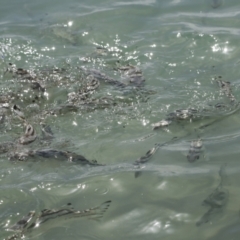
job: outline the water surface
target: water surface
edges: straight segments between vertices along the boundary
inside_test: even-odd
[[[233,95],[239,101],[239,26],[238,22],[240,6],[236,0],[214,0],[193,2],[189,0],[162,1],[158,0],[132,1],[95,0],[75,1],[22,1],[18,3],[2,0],[0,12],[0,49],[1,95],[18,91],[19,97],[11,101],[11,105],[18,104],[36,130],[37,134],[41,135],[40,121],[50,125],[55,137],[51,143],[51,147],[84,155],[87,159],[94,160],[107,165],[97,167],[85,166],[55,159],[42,159],[14,162],[8,160],[8,154],[1,155],[0,185],[1,191],[0,199],[1,239],[12,234],[5,229],[33,210],[39,212],[44,209],[60,208],[70,202],[77,209],[84,209],[100,205],[103,201],[112,200],[112,204],[99,222],[85,218],[68,221],[55,221],[56,225],[45,224],[36,231],[25,235],[26,239],[131,239],[226,239],[238,239],[239,233],[239,148],[239,111],[227,116],[228,110],[220,114],[214,110],[209,117],[195,121],[178,122],[163,129],[153,131],[151,124],[164,119],[167,114],[177,109],[195,108],[201,110],[217,103],[229,104],[229,100],[220,90],[214,78],[221,76],[222,81],[230,81]],[[8,63],[12,63],[19,67],[41,73],[47,69],[63,68],[67,70],[53,75],[44,74],[44,85],[47,95],[38,102],[41,110],[55,109],[66,101],[68,93],[75,91],[81,87],[81,67],[97,69],[117,80],[127,82],[119,72],[115,71],[117,63],[122,65],[131,64],[140,68],[145,78],[144,92],[139,94],[138,90],[124,89],[102,83],[95,95],[100,97],[113,96],[117,99],[117,105],[99,109],[82,109],[76,112],[58,113],[54,115],[44,115],[37,109],[30,110],[33,97],[29,90],[29,85],[20,81],[10,73],[5,73]],[[202,202],[217,189],[222,180],[219,170],[225,165],[224,180],[221,185],[228,193],[226,204],[210,215],[208,220],[200,225],[196,224],[209,209],[209,206],[203,206]],[[0,142],[17,139],[25,130],[22,122],[10,112],[1,127]],[[141,165],[141,175],[135,179],[136,166],[132,164],[156,144],[166,142],[177,136],[179,139],[159,149],[147,163]],[[203,142],[200,158],[195,163],[188,163],[187,158],[191,141],[200,137]],[[42,147],[41,142],[37,141],[25,147],[34,149]],[[104,54],[97,52],[97,46],[105,49]],[[199,129],[200,126],[216,121],[207,127]]]

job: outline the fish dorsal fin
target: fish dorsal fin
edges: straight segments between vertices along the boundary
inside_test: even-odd
[[[43,209],[41,212],[40,217],[43,216],[50,214],[56,211],[49,209]]]

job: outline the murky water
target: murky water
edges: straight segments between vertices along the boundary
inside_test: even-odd
[[[0,238],[6,239],[16,233],[7,230],[31,211],[35,211],[38,218],[43,209],[69,209],[69,202],[75,211],[97,207],[90,216],[51,219],[30,230],[25,227],[22,233],[25,239],[168,239],[209,239],[214,240],[239,238],[239,159],[240,119],[238,102],[240,98],[239,89],[239,18],[240,6],[237,0],[211,0],[193,1],[183,0],[163,1],[157,0],[131,1],[95,0],[75,1],[22,1],[18,3],[2,0],[0,11],[0,68],[1,74],[0,143],[12,142],[13,146],[6,145],[10,150],[0,155]],[[19,138],[24,136],[26,122],[32,126],[37,138],[25,145],[19,144]],[[98,206],[109,200],[113,202],[102,212],[99,220],[94,222]],[[88,84],[93,75],[101,85],[92,91]],[[92,163],[96,160],[99,165],[82,164],[80,154]],[[136,75],[119,69],[130,64]],[[49,138],[42,136],[42,126],[48,126]],[[154,130],[152,124],[169,121],[166,125]],[[95,69],[106,75],[100,75],[88,69]],[[17,107],[24,115],[24,119],[19,117]],[[186,112],[178,111],[180,109],[191,109]],[[51,155],[49,149],[58,151]],[[77,164],[68,160],[78,159]],[[25,75],[20,68],[29,71]]]

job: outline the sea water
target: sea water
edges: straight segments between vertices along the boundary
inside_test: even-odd
[[[240,77],[239,23],[240,3],[236,0],[203,0],[199,1],[181,0],[128,0],[34,1],[23,0],[18,2],[2,0],[0,11],[0,49],[1,93],[18,92],[20,97],[13,100],[10,105],[17,104],[26,112],[32,100],[26,85],[6,71],[9,63],[15,64],[19,68],[35,71],[60,68],[67,69],[67,73],[59,73],[54,81],[45,76],[46,97],[39,104],[42,109],[54,109],[67,100],[67,94],[79,88],[78,80],[81,67],[96,69],[121,82],[126,80],[116,69],[117,64],[124,65],[130,64],[141,69],[146,80],[141,95],[138,89],[121,89],[102,83],[98,94],[102,97],[117,97],[116,105],[98,109],[82,109],[78,111],[38,117],[38,108],[33,108],[28,115],[38,135],[41,136],[40,121],[50,125],[54,137],[48,147],[80,154],[91,160],[95,159],[106,166],[95,167],[82,165],[56,159],[42,159],[17,162],[9,161],[9,154],[2,154],[0,160],[0,236],[5,239],[12,234],[6,230],[30,211],[39,212],[44,209],[58,209],[70,202],[77,210],[95,207],[108,200],[113,202],[98,222],[86,217],[62,221],[54,220],[54,225],[50,220],[39,227],[38,231],[24,234],[25,239],[131,239],[202,240],[239,239],[239,178],[240,166],[239,162],[240,118],[238,110],[229,116],[213,111],[207,119],[179,121],[162,129],[153,130],[152,124],[166,118],[167,114],[176,110],[192,108],[200,110],[213,106],[217,103],[228,103],[229,99],[221,91],[215,79],[231,82],[232,93],[238,102],[240,98],[239,89]],[[13,141],[23,134],[24,128],[21,121],[11,117],[11,112],[0,130],[0,142]],[[227,192],[226,201],[222,207],[216,203],[214,213],[209,215],[206,221],[201,224],[197,224],[211,207],[202,203],[220,186]],[[179,138],[175,141],[160,147],[151,159],[137,168],[133,163],[158,143],[170,141],[174,136]],[[188,162],[187,158],[192,140],[200,138],[203,143],[199,159],[192,163]],[[35,149],[42,147],[39,140],[28,147]],[[224,178],[219,172],[224,167]],[[127,104],[122,104],[122,99],[127,99]],[[136,175],[136,171],[142,172]]]

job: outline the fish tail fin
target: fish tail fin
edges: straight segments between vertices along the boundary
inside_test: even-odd
[[[104,214],[108,209],[111,203],[111,200],[107,201],[101,204],[101,205],[94,208],[93,209],[93,215],[90,215],[90,219],[94,220],[98,220],[102,218]]]

